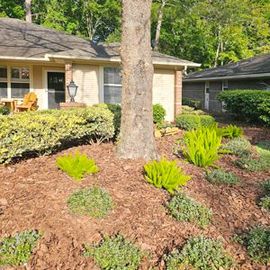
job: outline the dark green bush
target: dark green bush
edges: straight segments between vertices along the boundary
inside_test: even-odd
[[[31,231],[25,231],[17,234],[11,237],[7,237],[0,240],[0,266],[18,266],[28,262],[30,258],[32,252],[36,245],[39,238],[40,238],[40,234],[36,231],[35,230]]]
[[[175,249],[169,256],[165,257],[166,265],[168,270],[184,269],[201,270],[219,270],[217,269],[229,270],[234,265],[233,260],[230,255],[227,254],[223,247],[221,242],[219,241],[206,238],[203,236],[200,236],[189,239],[184,246],[182,250]]]
[[[49,154],[62,147],[66,147],[70,144],[81,142],[88,142],[97,139],[101,141],[111,139],[114,135],[113,115],[108,109],[100,107],[89,107],[84,109],[62,110],[57,110],[34,112],[29,112],[7,116],[0,116],[0,163],[9,162],[13,159],[21,156]]]
[[[182,100],[182,105],[184,105],[192,107],[196,109],[202,108],[201,107],[201,101],[199,100],[189,98],[185,97],[183,97]]]
[[[181,221],[185,221],[194,223],[203,228],[205,228],[210,223],[212,216],[212,211],[206,207],[197,202],[191,198],[187,197],[184,193],[179,193],[174,196],[168,204],[168,209],[171,215],[177,220]]]
[[[206,179],[210,182],[214,184],[222,184],[233,185],[238,183],[239,181],[238,177],[234,174],[231,172],[227,172],[223,170],[219,169],[216,169],[209,172],[206,174]]]
[[[235,90],[231,91],[224,91],[219,94],[218,97],[219,100],[225,103],[225,107],[227,111],[244,120],[257,123],[260,122],[267,123],[265,124],[270,125],[270,91],[256,90]]]
[[[110,196],[106,191],[102,189],[97,187],[92,187],[94,188],[85,188],[78,191],[77,191],[70,196],[68,200],[68,206],[73,213],[77,214],[90,216],[96,218],[102,218],[106,216],[112,209],[113,208],[113,204],[112,200]]]
[[[212,116],[208,115],[203,115],[185,114],[181,114],[177,116],[176,117],[176,126],[180,128],[185,130],[189,130],[196,129],[202,127],[208,127],[216,124],[215,120]]]
[[[114,121],[113,119],[115,131],[115,135],[118,135],[120,133],[121,119],[121,105],[117,104],[106,104],[108,109],[112,112],[114,116]]]
[[[260,227],[256,227],[252,229],[249,232],[244,234],[239,237],[240,241],[240,242],[244,244],[247,250],[248,254],[251,258],[253,260],[260,263],[266,264],[270,263],[270,229],[268,228]]]
[[[182,186],[185,186],[187,183],[191,178],[190,176],[184,174],[181,168],[177,166],[176,161],[169,161],[165,159],[161,159],[160,161],[151,161],[144,165],[145,177],[146,181],[158,188],[165,188],[168,192],[172,193],[177,190]]]
[[[101,243],[97,246],[85,245],[85,250],[84,255],[92,257],[100,268],[103,270],[137,270],[140,264],[142,257],[142,252],[135,246],[131,242],[127,241],[122,235],[117,235],[112,237],[105,237]]]
[[[154,104],[153,107],[153,122],[156,123],[162,123],[165,119],[166,114],[166,110],[164,108],[161,104]]]
[[[10,112],[9,108],[5,106],[1,106],[0,104],[0,115],[8,115]]]

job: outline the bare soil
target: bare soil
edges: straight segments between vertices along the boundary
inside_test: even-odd
[[[163,254],[167,253],[175,247],[180,246],[191,236],[202,234],[214,238],[222,239],[226,248],[236,259],[241,269],[270,269],[270,264],[268,267],[252,263],[249,259],[244,248],[231,239],[234,235],[258,224],[270,226],[270,214],[261,210],[257,205],[257,201],[261,193],[260,182],[270,178],[270,171],[262,173],[252,173],[244,171],[234,166],[232,162],[233,157],[223,156],[218,163],[222,167],[237,174],[241,179],[241,183],[235,186],[215,186],[207,182],[204,177],[204,170],[179,159],[172,154],[175,140],[181,136],[180,132],[178,135],[157,139],[158,147],[161,155],[171,159],[176,159],[185,172],[192,175],[192,179],[184,189],[185,192],[207,206],[212,208],[214,215],[212,223],[208,228],[203,230],[189,223],[175,221],[167,212],[165,206],[169,198],[167,193],[146,183],[143,176],[143,170],[144,160],[128,161],[117,159],[115,152],[115,146],[111,143],[90,145],[74,147],[51,156],[46,156],[27,160],[8,166],[0,165],[0,238],[21,231],[31,229],[37,229],[43,232],[43,236],[34,252],[28,265],[16,269],[98,269],[91,258],[86,258],[82,255],[83,243],[98,243],[104,235],[119,233],[132,240],[149,255],[144,259],[140,269],[164,269]],[[111,195],[115,204],[114,210],[105,219],[97,219],[71,214],[66,203],[69,195],[80,188],[94,185],[105,188]],[[101,171],[96,176],[88,176],[80,183],[76,183],[56,167],[55,162],[56,156],[78,150],[95,159]],[[253,143],[259,140],[270,140],[270,129],[252,128],[245,127],[245,133]]]

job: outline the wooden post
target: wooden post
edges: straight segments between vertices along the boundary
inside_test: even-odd
[[[175,116],[181,113],[182,111],[182,71],[178,70],[176,70],[175,73],[175,106],[174,112],[175,110]]]

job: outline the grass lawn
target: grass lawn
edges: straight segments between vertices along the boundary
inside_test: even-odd
[[[257,225],[270,226],[270,213],[261,208],[258,202],[262,194],[261,183],[270,178],[270,170],[252,172],[236,166],[234,162],[238,157],[230,155],[224,155],[216,164],[225,171],[233,173],[240,180],[235,184],[231,185],[210,183],[205,176],[205,170],[189,163],[173,154],[175,141],[184,135],[182,131],[176,135],[163,137],[156,140],[161,156],[165,157],[170,160],[175,160],[185,173],[193,177],[182,190],[187,195],[205,207],[211,209],[212,213],[210,224],[204,228],[194,223],[173,218],[169,213],[167,205],[170,200],[170,194],[163,189],[156,188],[144,179],[143,168],[145,162],[141,160],[133,161],[119,160],[115,154],[115,145],[111,143],[96,144],[74,147],[56,154],[22,161],[8,166],[0,165],[0,234],[1,238],[26,230],[39,230],[41,236],[32,254],[29,264],[30,269],[98,269],[97,262],[105,263],[102,258],[94,259],[84,255],[83,244],[95,245],[106,250],[107,246],[98,246],[103,237],[120,234],[131,242],[117,243],[115,249],[122,251],[121,246],[130,246],[135,255],[131,252],[124,256],[136,256],[136,263],[130,269],[136,269],[138,258],[142,258],[139,269],[165,269],[166,257],[173,249],[183,246],[189,238],[203,235],[208,238],[221,240],[224,247],[241,269],[266,269],[262,264],[251,260],[244,246],[234,239],[237,234],[244,232]],[[67,203],[69,197],[82,188],[99,187],[107,191],[113,202],[113,207],[101,218],[97,218],[87,215],[80,215],[72,212]],[[83,181],[74,181],[56,166],[56,158],[77,151],[94,159],[99,169],[98,173],[86,175]],[[244,127],[244,133],[252,144],[265,140],[270,140],[270,130],[261,128]],[[92,252],[98,255],[98,251]]]

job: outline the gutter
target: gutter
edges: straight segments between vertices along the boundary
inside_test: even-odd
[[[46,54],[44,58],[38,58],[32,57],[34,58],[28,57],[18,57],[4,56],[0,56],[0,60],[10,60],[13,61],[11,60],[15,61],[13,60],[24,61],[38,61],[36,62],[44,61],[48,62],[50,61],[47,57],[46,59]]]

